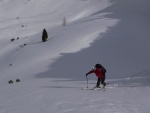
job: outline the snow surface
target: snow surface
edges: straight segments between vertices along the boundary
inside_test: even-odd
[[[150,0],[58,0],[0,0],[0,74],[0,113],[149,113],[150,109],[150,61],[149,63],[150,53],[149,49],[150,47],[149,40],[150,32],[149,33],[150,25]],[[87,83],[85,75],[96,63],[101,63],[107,70],[107,77],[106,82],[109,83],[108,87],[106,91],[100,90],[93,91],[89,90],[81,90],[87,87]],[[88,75],[88,86],[91,88],[95,86],[97,79],[94,74]],[[42,42],[42,31],[45,27],[49,36],[47,42]],[[13,80],[14,84],[8,84],[8,80]],[[66,17],[66,26],[63,26],[63,21]],[[15,80],[19,79],[22,81],[16,84]],[[16,39],[12,42],[11,42],[12,38]]]

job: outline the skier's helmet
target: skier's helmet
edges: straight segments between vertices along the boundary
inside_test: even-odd
[[[96,64],[95,66],[96,68],[100,68],[103,67],[99,64]]]

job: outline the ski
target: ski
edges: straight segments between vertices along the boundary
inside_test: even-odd
[[[103,88],[97,88],[93,87],[95,88],[81,88],[84,90],[99,90]]]
[[[108,84],[107,82],[107,85],[104,87],[97,88],[95,87],[91,88],[87,87],[85,88],[81,88],[84,90],[101,90],[106,91],[106,90],[108,87],[109,82]]]

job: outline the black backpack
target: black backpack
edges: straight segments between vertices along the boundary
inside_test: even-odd
[[[105,74],[106,73],[106,69],[100,64],[96,64],[95,67],[97,68],[101,68],[102,69],[102,73]]]

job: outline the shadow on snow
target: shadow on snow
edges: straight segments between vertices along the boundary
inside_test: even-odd
[[[139,6],[134,5],[135,9],[130,4],[128,8],[123,7],[124,4],[120,4],[123,2],[119,1],[117,3],[105,9],[94,14],[94,15],[98,15],[102,13],[107,13],[107,15],[103,16],[103,18],[116,19],[120,20],[119,24],[109,29],[106,33],[100,34],[101,39],[97,38],[98,39],[94,41],[89,48],[84,49],[76,53],[62,53],[61,56],[63,57],[58,58],[50,67],[51,69],[45,72],[40,73],[35,76],[35,77],[40,78],[66,78],[74,80],[85,80],[85,75],[91,68],[93,66],[97,63],[101,63],[107,70],[107,78],[127,78],[136,73],[146,69],[150,67],[149,61],[150,55],[149,49],[150,47],[149,41],[150,41],[149,37],[150,33],[148,29],[150,29],[150,26],[143,22],[147,21],[147,18],[142,17],[134,10]],[[96,79],[95,75],[89,75],[89,79]],[[125,80],[124,82],[120,81],[123,83],[130,81],[131,80]],[[133,82],[134,83],[129,85],[131,86],[135,83]],[[112,0],[113,3],[116,0]],[[93,19],[89,21],[93,21],[95,19]],[[121,82],[119,81],[114,81],[117,82]],[[112,82],[112,84],[116,84],[114,83]],[[139,84],[137,85],[140,85],[140,81]],[[97,18],[100,19],[102,18]]]

